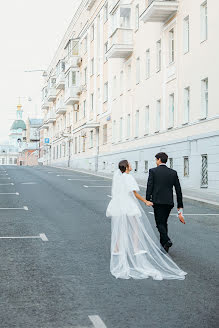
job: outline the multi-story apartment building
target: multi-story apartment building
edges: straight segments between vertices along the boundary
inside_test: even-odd
[[[219,27],[217,16],[218,4],[212,0],[161,0],[82,0],[48,70],[48,76],[43,89],[43,97],[44,123],[42,127],[45,137],[49,139],[49,150],[44,160],[45,164],[74,167],[95,171],[112,172],[119,161],[125,158],[132,163],[136,177],[147,177],[149,168],[155,166],[154,155],[159,151],[166,151],[169,156],[169,165],[178,171],[183,187],[207,188],[212,191],[219,189],[219,98],[217,92],[217,82],[219,75],[219,67],[216,60],[219,56],[219,47],[216,40]]]

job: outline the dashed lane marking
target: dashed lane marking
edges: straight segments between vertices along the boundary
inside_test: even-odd
[[[14,208],[16,207],[12,208],[14,207],[10,208],[0,208],[0,210],[24,210],[28,211],[28,207],[26,206],[24,206],[20,208]]]
[[[19,193],[17,192],[15,193],[0,193],[0,195],[19,195]]]
[[[90,186],[84,185],[85,188],[101,188],[110,187],[111,189],[111,185],[109,186],[110,185],[100,186]]]
[[[190,213],[186,214],[188,213],[183,213],[184,216],[219,216],[218,212],[217,214],[211,213],[204,213],[206,214],[201,213],[195,214],[196,213],[188,214]],[[177,214],[170,214],[170,216],[177,216]],[[149,212],[149,214],[155,215],[154,214],[153,212]]]
[[[103,321],[102,320],[98,315],[91,315],[89,316],[88,316],[90,320],[93,324],[95,328],[107,328]]]
[[[95,181],[93,182],[100,181],[102,180],[93,180],[91,179],[89,180],[85,178],[83,179],[66,179],[69,181],[90,181],[92,182]],[[103,179],[102,181],[104,181]]]
[[[0,186],[7,185],[14,185],[14,183],[2,183],[4,184],[0,184]]]
[[[24,185],[34,185],[38,183],[36,182],[25,182],[20,184]]]
[[[43,241],[48,241],[47,237],[46,236],[43,232],[42,234],[41,234],[37,236],[0,236],[0,239],[41,239]]]

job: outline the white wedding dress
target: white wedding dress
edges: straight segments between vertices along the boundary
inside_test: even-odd
[[[155,234],[147,217],[139,202],[132,191],[139,191],[138,184],[131,174],[124,173],[122,174],[120,170],[116,170],[113,177],[112,188],[112,198],[106,210],[106,216],[111,218],[111,253],[110,270],[113,276],[117,278],[127,279],[131,278],[140,279],[151,277],[155,280],[172,279],[177,279],[181,280],[185,279],[186,272],[182,271],[174,262],[161,246],[159,241]]]

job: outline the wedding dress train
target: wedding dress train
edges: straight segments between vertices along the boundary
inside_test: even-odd
[[[112,198],[107,208],[106,216],[111,218],[111,251],[110,270],[113,276],[117,278],[130,279],[128,278],[141,279],[151,277],[155,280],[172,279],[177,279],[181,280],[185,279],[186,272],[182,271],[165,251],[162,247],[152,228],[150,223],[143,209],[133,193],[134,190],[139,191],[137,183],[131,174],[123,173],[118,169],[114,174],[112,186]]]

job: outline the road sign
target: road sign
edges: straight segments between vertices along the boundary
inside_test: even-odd
[[[49,144],[49,138],[45,138],[44,141],[46,144]]]

